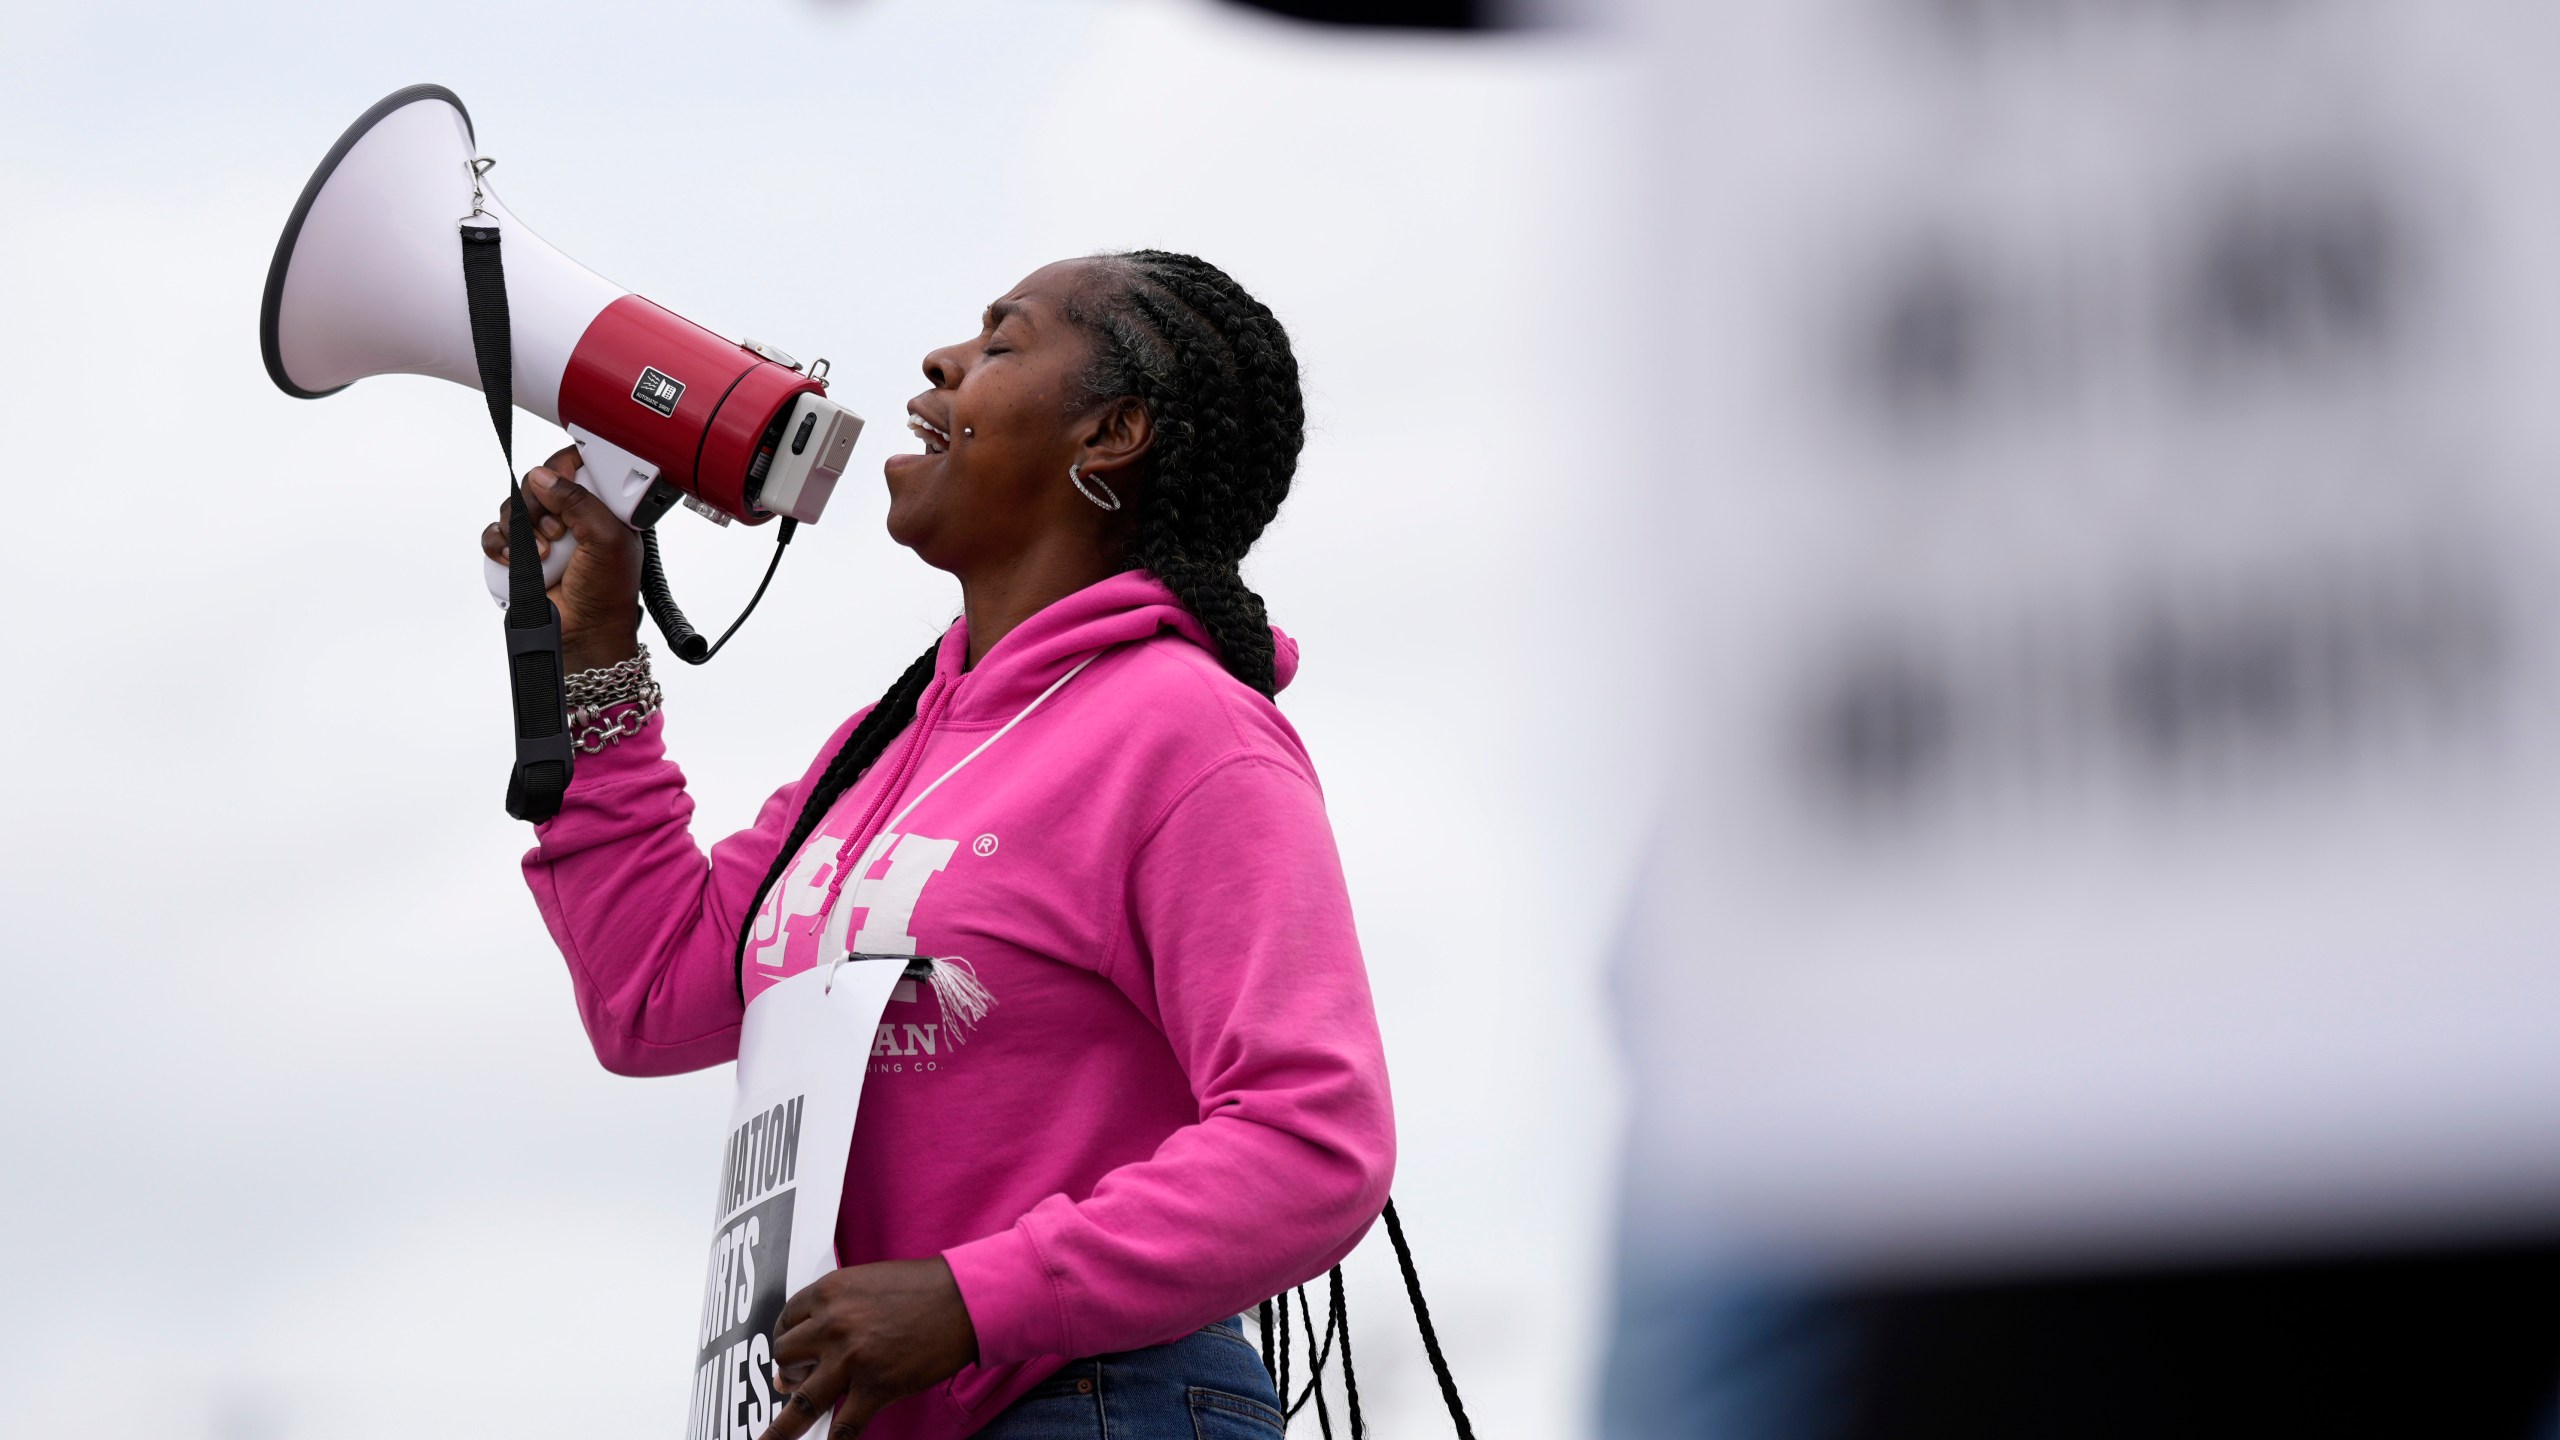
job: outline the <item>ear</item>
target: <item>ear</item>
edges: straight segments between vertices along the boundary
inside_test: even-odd
[[[1121,396],[1098,408],[1089,416],[1080,433],[1077,461],[1084,473],[1116,482],[1137,479],[1135,471],[1151,449],[1154,436],[1151,413],[1145,403],[1133,396]]]

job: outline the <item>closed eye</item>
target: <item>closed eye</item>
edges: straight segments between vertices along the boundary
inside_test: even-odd
[[[1002,343],[1009,327],[1016,329],[1030,322],[1018,303],[1010,301],[999,301],[989,306],[982,319],[981,353],[989,355],[1011,352],[1012,346]]]

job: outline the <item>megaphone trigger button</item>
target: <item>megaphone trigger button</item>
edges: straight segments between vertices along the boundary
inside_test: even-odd
[[[791,452],[795,455],[803,453],[812,434],[818,417],[814,410],[804,416],[796,431],[790,446]]]

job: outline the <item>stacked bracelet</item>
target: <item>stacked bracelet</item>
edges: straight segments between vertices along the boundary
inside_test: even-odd
[[[649,717],[659,710],[663,696],[652,675],[645,643],[631,659],[570,674],[565,681],[568,727],[579,754],[596,754],[607,746],[639,732]]]

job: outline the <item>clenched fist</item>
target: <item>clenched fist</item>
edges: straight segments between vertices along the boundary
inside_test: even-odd
[[[541,555],[547,558],[554,542],[573,536],[574,548],[568,567],[548,595],[560,614],[567,674],[612,664],[636,654],[638,642],[638,594],[642,565],[641,536],[573,478],[582,463],[578,450],[568,446],[526,475],[522,490],[533,519]],[[497,521],[483,531],[483,553],[502,564],[508,563],[506,504],[501,505]]]

